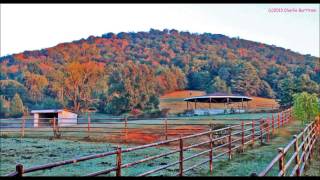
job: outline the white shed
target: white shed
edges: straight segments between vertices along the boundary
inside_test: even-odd
[[[34,127],[46,127],[50,126],[50,120],[53,120],[55,117],[58,126],[67,126],[76,125],[77,123],[77,114],[76,114],[65,109],[48,109],[44,110],[33,110],[32,109],[31,114],[34,114]]]

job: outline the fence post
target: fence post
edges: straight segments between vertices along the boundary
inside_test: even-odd
[[[287,120],[287,110],[285,110],[284,113],[284,125],[288,123]]]
[[[274,133],[274,114],[272,114],[272,133]]]
[[[280,119],[281,127],[283,127],[283,123],[284,125],[283,120],[283,112],[281,112],[280,115]]]
[[[254,120],[252,120],[252,145],[254,145],[255,133],[254,127],[255,128],[254,124]]]
[[[278,117],[278,124],[277,128],[280,128],[280,113],[279,112],[277,113]]]
[[[16,172],[19,173],[15,176],[22,177],[24,172],[23,173],[24,169],[24,168],[22,164],[17,164],[16,167]]]
[[[180,134],[179,145],[179,151],[180,149],[179,154],[179,176],[183,176],[183,140]]]
[[[271,142],[270,141],[270,129],[269,131],[270,122],[269,124],[270,119],[268,117],[267,122],[267,143]]]
[[[165,140],[168,140],[168,129],[167,118],[165,118]]]
[[[310,144],[311,146],[310,141],[310,135],[305,138],[307,138],[307,142],[308,146],[306,150],[306,152],[307,150],[306,155],[308,152],[309,154],[306,158],[307,158],[306,161],[307,159],[306,165],[307,167],[307,163],[310,164],[311,158],[310,159],[310,154],[309,151],[310,153]],[[307,133],[308,135],[310,131],[308,127],[308,129]]]
[[[125,142],[127,142],[128,132],[128,121],[127,123],[128,120],[126,115],[125,117],[124,121],[125,119],[125,125],[124,123],[125,127]]]
[[[284,166],[285,168],[284,163],[284,157],[285,153],[284,155],[284,149],[282,148],[278,148],[278,152],[282,155],[281,156],[279,160],[279,171],[282,172],[280,171],[284,172],[282,174],[283,177],[285,175],[285,171]]]
[[[309,159],[309,164],[311,162],[311,158],[313,155],[313,147],[311,146],[312,144],[313,138],[312,140],[313,133],[313,129],[312,131],[313,127],[313,123],[310,127],[310,130],[308,131],[311,131],[309,135],[310,139],[309,152],[310,150]]]
[[[305,137],[303,132],[302,134],[302,139],[301,139],[303,144],[302,147],[302,152],[304,152],[304,154],[302,158],[302,163],[305,164],[305,161],[306,157],[305,159],[306,155],[306,145],[305,147],[306,142],[303,141],[305,141]]]
[[[56,136],[56,118],[54,116],[53,121],[53,134],[55,138]]]
[[[260,126],[259,124],[260,128],[260,145],[262,145],[263,141],[263,129],[262,125],[263,123],[263,119],[260,119]]]
[[[118,144],[117,150],[117,154],[116,161],[117,165],[116,176],[121,176],[121,167],[122,161],[121,163],[122,159],[122,151],[120,146]]]
[[[298,164],[298,167],[296,171],[296,176],[300,176],[300,164],[299,153],[298,149],[299,145],[298,143],[298,139],[297,135],[294,135],[293,138],[295,139],[294,152],[296,153],[295,162],[297,166]]]
[[[24,119],[22,119],[21,130],[21,138],[24,137],[24,133],[25,129],[24,131],[25,127],[25,116],[21,117]]]
[[[229,127],[228,132],[229,136],[228,137],[228,142],[229,146],[228,144],[229,153],[228,151],[229,159],[230,161],[231,159],[231,152],[232,154],[231,148],[232,142],[231,131],[232,131],[231,127]]]
[[[241,122],[242,136],[241,134],[242,142],[241,140],[242,146],[241,151],[244,152],[244,121],[241,121]]]
[[[88,112],[88,132],[90,132],[91,120],[90,112]]]
[[[210,175],[214,174],[213,173],[213,149],[212,138],[213,140],[212,135],[212,128],[210,128],[210,132],[209,137],[210,141],[209,146],[210,149],[209,154],[209,165]]]

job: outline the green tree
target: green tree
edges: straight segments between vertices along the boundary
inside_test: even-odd
[[[261,81],[254,66],[249,62],[240,62],[236,67],[236,68],[232,75],[231,84],[232,92],[234,92],[247,95],[251,95],[255,96],[258,94],[261,82]]]
[[[15,95],[11,101],[10,106],[10,116],[13,117],[21,117],[23,114],[24,110],[24,106],[22,101],[19,95],[20,94],[15,94]]]
[[[320,93],[319,89],[319,85],[314,81],[310,79],[309,75],[305,74],[302,75],[298,78],[297,78],[295,83],[297,88],[297,92],[302,92],[304,91],[310,93]]]
[[[228,92],[228,87],[225,81],[220,78],[219,76],[216,76],[210,83],[206,90],[207,93],[221,92],[226,93]]]
[[[203,71],[199,72],[193,72],[189,73],[188,78],[188,87],[189,89],[198,90],[205,90],[207,86],[210,81],[210,73],[207,71]]]
[[[319,100],[316,94],[310,94],[306,92],[301,92],[303,93],[298,93],[293,95],[294,103],[293,110],[293,114],[295,118],[296,119],[300,121],[301,121],[302,124],[305,124],[307,122],[314,120],[314,119],[319,113],[320,109],[319,104]]]
[[[284,106],[288,105],[292,105],[293,101],[293,95],[296,91],[297,93],[296,87],[294,81],[293,75],[291,73],[287,73],[287,77],[279,81],[278,90],[279,88],[277,95],[280,100],[280,104]]]
[[[159,105],[158,97],[156,91],[156,80],[154,71],[146,65],[132,62],[133,61],[129,61],[124,64],[117,63],[111,70],[109,78],[109,86],[107,100],[107,105],[105,111],[112,114],[119,115],[123,113],[129,112],[134,109],[144,110],[153,109],[158,109],[158,103]]]

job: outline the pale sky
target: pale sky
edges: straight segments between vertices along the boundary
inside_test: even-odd
[[[304,54],[309,54],[319,57],[319,8],[320,4],[268,4],[195,4],[1,4],[1,37],[0,56],[23,52],[26,50],[38,50],[54,46],[60,43],[69,42],[83,38],[87,38],[91,35],[100,36],[105,33],[112,32],[116,33],[121,32],[129,32],[148,31],[152,28],[161,30],[166,29],[176,29],[180,31],[188,31],[191,33],[202,33],[206,32],[214,34],[223,34],[232,37],[239,37],[243,39],[255,41],[286,48]],[[282,12],[274,13],[268,12],[268,8],[295,8],[296,10],[308,8],[315,9],[316,12]]]

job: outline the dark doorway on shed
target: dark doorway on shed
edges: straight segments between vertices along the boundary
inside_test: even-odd
[[[54,120],[52,119],[56,118],[56,123],[58,119],[58,113],[39,113],[39,127],[49,127],[53,125],[50,124],[50,120]]]

